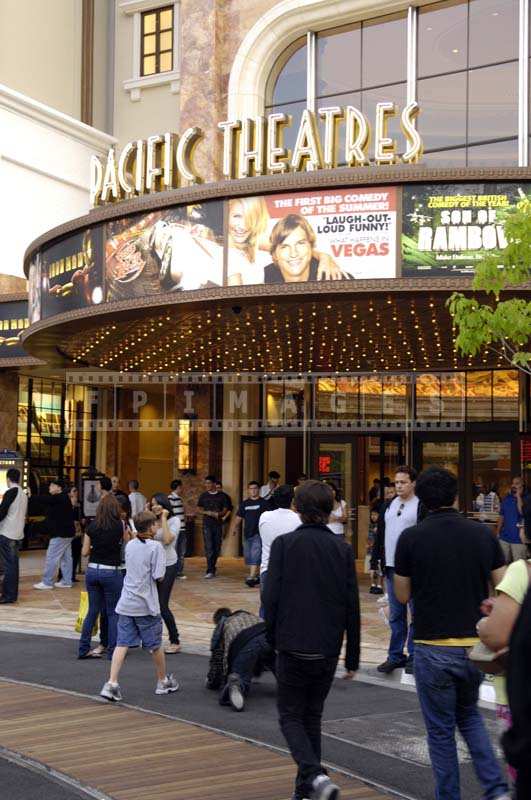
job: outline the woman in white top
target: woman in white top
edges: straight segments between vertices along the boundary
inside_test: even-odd
[[[169,606],[170,595],[176,578],[177,560],[177,553],[176,546],[180,530],[180,518],[172,516],[171,505],[166,494],[158,493],[152,496],[150,503],[151,510],[160,521],[160,525],[153,539],[162,543],[166,558],[166,571],[163,580],[157,583],[161,615],[168,630],[170,643],[165,649],[165,653],[170,654],[178,653],[181,649],[179,635],[174,616]]]
[[[348,507],[346,501],[342,499],[339,491],[336,485],[330,481],[323,481],[330,486],[334,494],[334,506],[329,518],[328,526],[334,534],[345,537],[346,527],[348,520]]]

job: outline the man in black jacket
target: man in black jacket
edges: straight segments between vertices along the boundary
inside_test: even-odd
[[[332,489],[321,482],[310,480],[299,486],[295,495],[295,509],[299,514],[303,524],[291,532],[277,538],[272,546],[263,600],[268,640],[277,651],[278,706],[280,725],[298,769],[294,799],[337,800],[340,790],[328,778],[321,764],[321,719],[325,700],[332,685],[345,631],[347,635],[345,678],[352,678],[359,665],[360,635],[359,599],[353,551],[351,547],[329,530],[327,523],[334,501]]]
[[[72,564],[71,544],[75,531],[73,506],[67,493],[64,481],[60,479],[53,479],[49,486],[49,495],[36,498],[37,502],[45,506],[46,510],[45,529],[50,537],[44,569],[42,581],[34,585],[34,589],[45,590],[55,588],[71,588]],[[61,581],[53,583],[59,566],[63,577]]]

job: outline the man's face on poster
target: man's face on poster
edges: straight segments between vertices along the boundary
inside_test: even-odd
[[[272,254],[273,260],[277,265],[281,271],[285,279],[298,280],[303,280],[309,268],[312,256],[312,246],[305,231],[300,225],[288,234],[282,243],[278,244]]]

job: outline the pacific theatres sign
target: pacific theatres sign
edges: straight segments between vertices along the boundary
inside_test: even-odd
[[[274,112],[267,117],[221,122],[217,125],[223,135],[223,175],[227,179],[334,168],[340,162],[349,167],[403,163],[416,163],[422,155],[422,141],[415,125],[420,106],[415,102],[408,104],[401,112],[393,102],[381,102],[376,105],[373,127],[365,114],[353,106],[320,108],[317,113],[307,110],[302,112],[293,150],[289,150],[284,143],[285,131],[294,124],[291,115]],[[180,137],[172,133],[159,134],[127,143],[119,155],[111,147],[104,161],[95,155],[91,159],[91,204],[96,205],[202,182],[193,165],[193,152],[202,135],[200,128],[194,127],[186,130]],[[389,119],[399,116],[406,149],[399,154],[396,140],[388,135]]]

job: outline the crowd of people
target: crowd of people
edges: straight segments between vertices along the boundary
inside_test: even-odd
[[[464,737],[486,800],[510,800],[510,785],[498,761],[478,707],[479,690],[485,673],[496,675],[497,716],[517,800],[531,797],[531,696],[528,677],[531,666],[531,564],[528,534],[531,529],[531,504],[518,475],[500,506],[500,517],[494,529],[457,511],[457,480],[451,472],[434,466],[420,474],[403,464],[386,486],[373,486],[368,541],[372,594],[386,594],[390,635],[387,658],[377,669],[386,675],[401,667],[413,674],[426,729],[438,800],[460,799],[456,730]],[[321,717],[345,640],[345,679],[352,679],[360,663],[360,608],[354,551],[345,537],[349,510],[336,485],[301,475],[295,487],[280,483],[280,473],[271,471],[264,486],[252,480],[229,525],[233,502],[212,474],[196,504],[202,521],[207,580],[215,578],[224,532],[232,538],[242,529],[244,559],[249,568],[247,586],[260,588],[260,612],[220,607],[215,613],[207,687],[218,691],[220,704],[244,710],[254,677],[267,668],[276,674],[279,723],[298,768],[293,799],[331,800],[340,793],[321,764]],[[88,559],[84,578],[89,599],[78,646],[79,659],[108,657],[111,669],[100,695],[113,702],[121,699],[119,677],[129,648],[141,646],[153,655],[157,695],[178,691],[178,680],[166,669],[166,656],[180,652],[179,630],[169,603],[175,581],[185,579],[186,527],[180,480],[173,481],[168,491],[144,497],[137,481],[130,481],[128,494],[120,489],[118,478],[99,478],[100,499],[93,520],[84,520],[76,489],[54,478],[46,497],[39,497],[49,541],[42,578],[35,590],[68,589],[77,578],[82,556]],[[1,604],[16,602],[18,592],[18,548],[29,503],[16,468],[7,472],[8,489],[0,504],[0,551],[5,568]],[[92,637],[99,620],[100,643],[92,648]],[[169,640],[163,647],[163,623]]]

